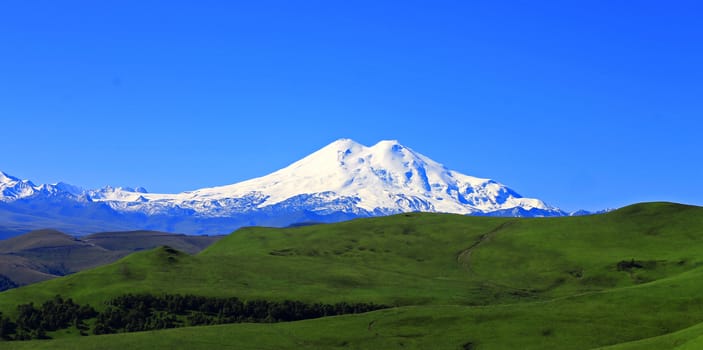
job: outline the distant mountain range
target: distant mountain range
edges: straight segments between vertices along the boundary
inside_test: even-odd
[[[36,229],[51,228],[78,235],[108,230],[126,230],[143,229],[196,234],[224,234],[242,226],[281,226],[309,222],[333,222],[360,217],[378,216],[413,211],[454,213],[469,215],[532,217],[563,216],[571,214],[536,199],[523,197],[513,190],[491,179],[479,178],[458,173],[395,141],[381,141],[369,148],[349,139],[340,139],[282,169],[265,176],[230,185],[202,189],[174,194],[149,193],[143,188],[106,187],[101,189],[87,190],[65,183],[37,185],[0,172],[0,233],[11,235]],[[589,214],[580,210],[579,215]]]

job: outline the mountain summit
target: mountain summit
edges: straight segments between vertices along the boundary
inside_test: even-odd
[[[64,194],[61,198],[72,198],[84,204],[88,202],[110,208],[124,223],[134,221],[141,226],[134,228],[189,232],[208,233],[225,233],[243,225],[264,225],[281,226],[305,221],[326,222],[362,217],[418,211],[456,213],[471,215],[520,216],[559,216],[567,214],[537,199],[525,198],[509,188],[493,180],[461,174],[393,140],[381,141],[372,146],[365,146],[350,139],[340,139],[282,169],[261,177],[230,185],[202,189],[175,194],[163,194],[149,193],[142,189],[108,187],[80,192],[80,188],[64,184],[35,186],[28,181],[21,181],[2,173],[0,180],[7,191],[0,200],[8,203],[20,197],[25,201],[46,197],[33,194],[47,192]]]

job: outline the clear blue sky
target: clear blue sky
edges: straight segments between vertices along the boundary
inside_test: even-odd
[[[617,207],[638,201],[665,200],[703,205],[703,26],[701,1],[125,1],[26,1],[4,1],[0,6],[0,170],[39,183],[63,181],[90,188],[102,186],[143,186],[153,192],[174,192],[233,183],[277,170],[338,138],[347,137],[368,145],[383,139],[394,139],[462,173],[496,179],[526,196],[537,197],[565,209]]]

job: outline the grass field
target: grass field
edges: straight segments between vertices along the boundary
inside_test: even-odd
[[[339,349],[589,349],[614,345],[611,349],[695,348],[703,343],[703,208],[666,203],[646,203],[598,216],[538,219],[489,218],[417,213],[287,229],[244,228],[226,237],[195,256],[159,249],[133,254],[113,264],[77,274],[0,293],[0,310],[11,316],[18,303],[39,302],[59,294],[101,308],[105,300],[128,292],[173,293],[279,300],[292,299],[313,302],[375,302],[397,307],[368,313],[278,324],[238,324],[103,336],[76,337],[74,332],[53,335],[57,340],[1,343],[3,348],[203,348],[278,349],[282,348]]]

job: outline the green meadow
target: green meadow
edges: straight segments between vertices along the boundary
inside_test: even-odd
[[[59,295],[102,309],[106,300],[128,293],[179,294],[273,300],[298,300],[312,303],[367,302],[389,305],[394,307],[362,314],[338,316],[284,323],[248,323],[81,337],[74,328],[49,334],[53,340],[0,342],[2,349],[120,349],[189,348],[277,349],[288,348],[317,349],[654,349],[698,349],[703,345],[703,208],[669,203],[644,203],[596,216],[528,219],[473,217],[445,214],[414,213],[329,224],[280,229],[253,227],[238,230],[194,256],[164,248],[132,254],[110,265],[0,293],[0,311],[12,317],[18,304],[39,303]]]

